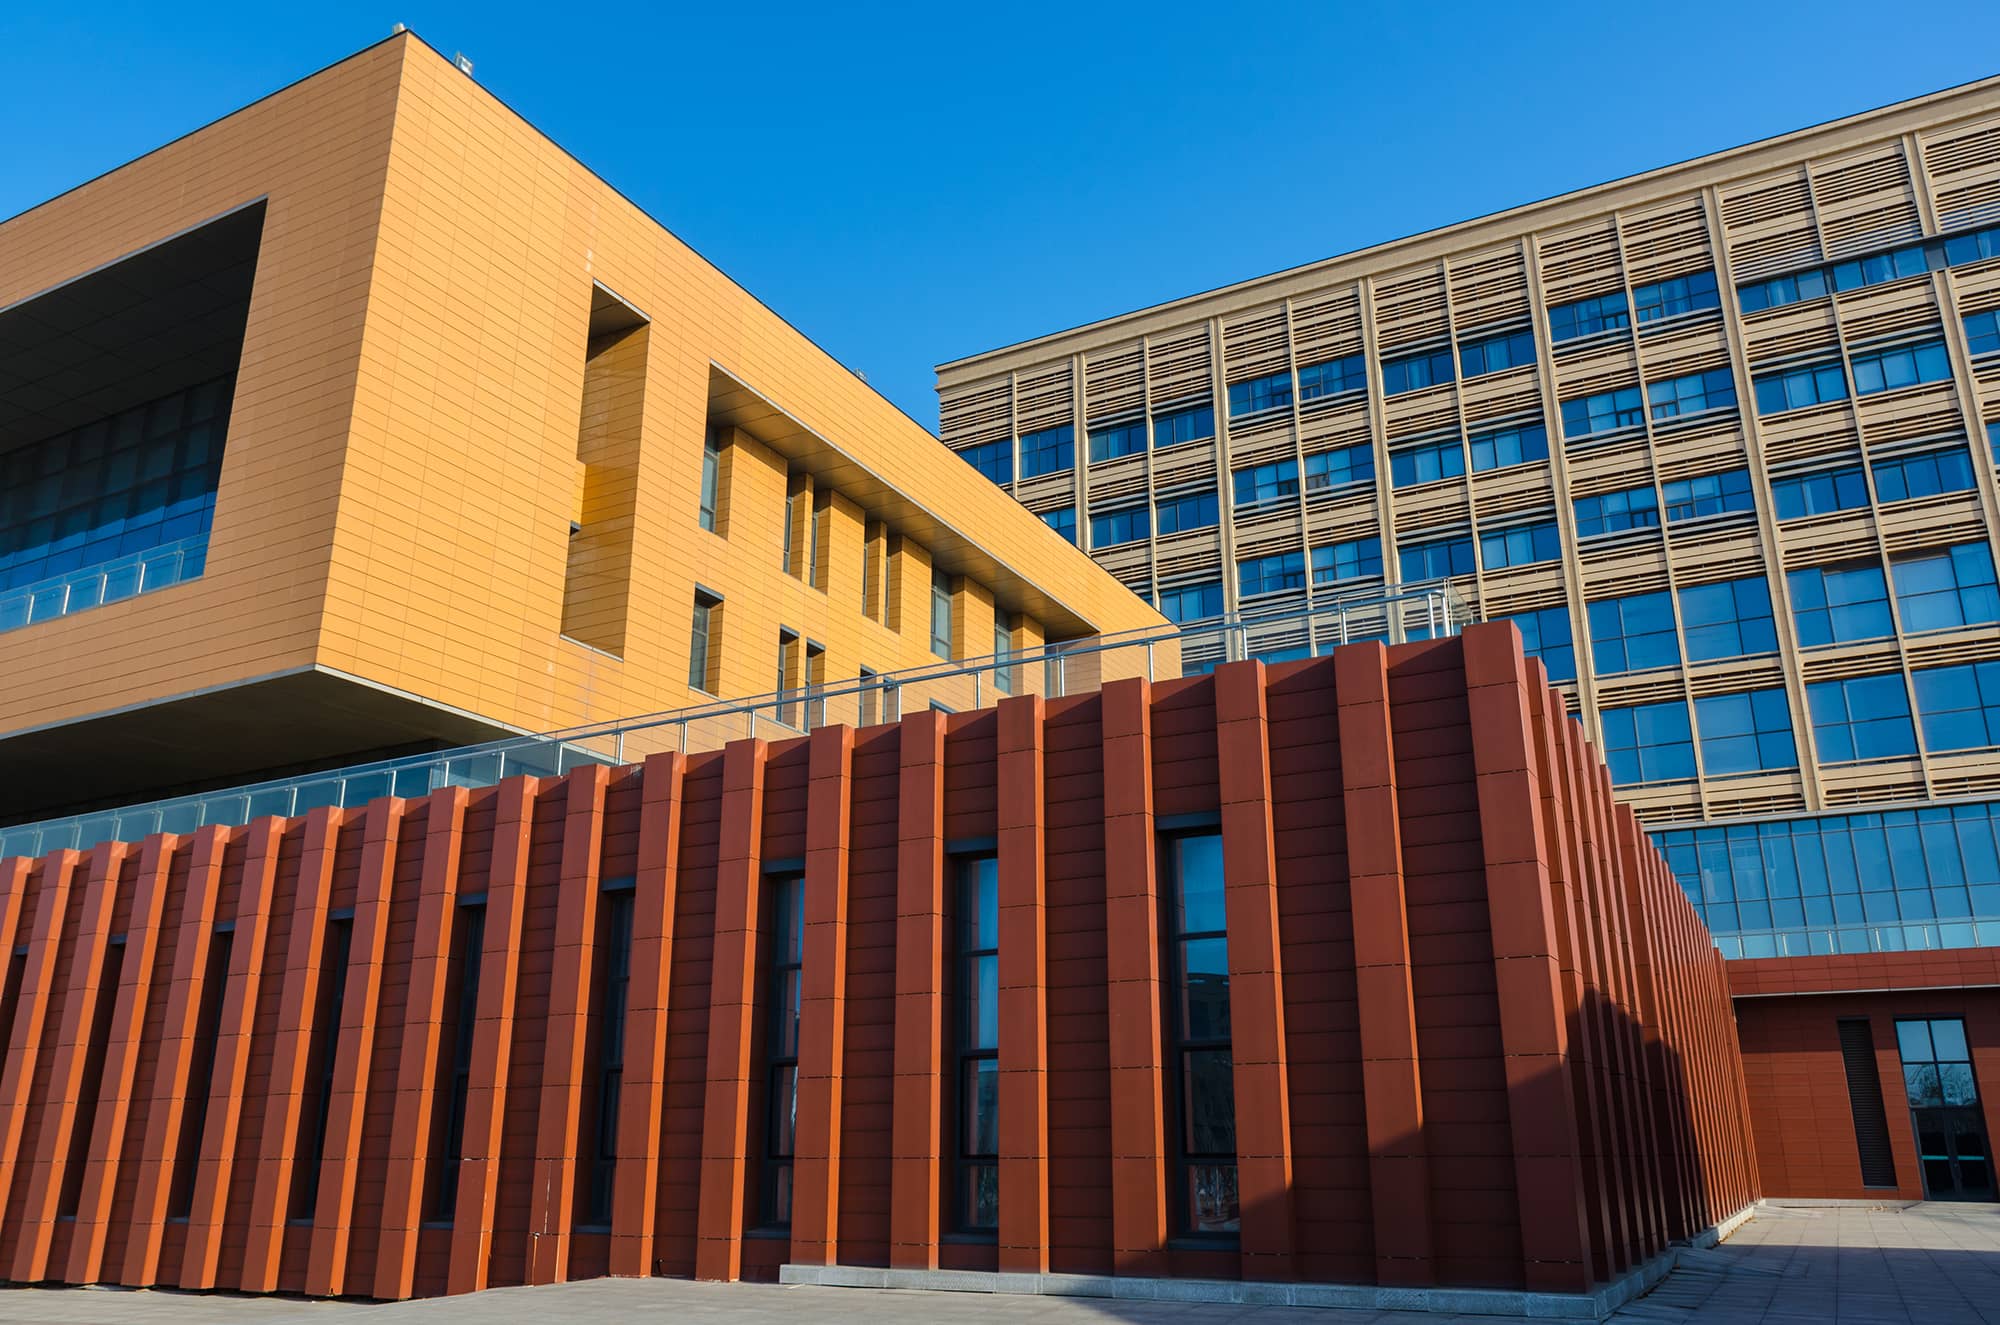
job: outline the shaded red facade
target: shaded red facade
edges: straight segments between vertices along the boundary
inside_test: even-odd
[[[0,1277],[397,1297],[610,1274],[769,1277],[792,1262],[1583,1291],[1738,1213],[1759,1191],[1727,978],[1705,930],[1509,625],[1444,640],[1283,664],[1229,663],[1210,676],[902,721],[482,788],[0,864],[0,951],[13,953],[0,1006]],[[1159,835],[1196,825],[1221,834],[1241,1231],[1224,1242],[1179,1239]],[[998,857],[1000,1227],[991,1239],[952,1234],[952,858],[967,849]],[[760,1228],[773,874],[804,876],[798,1083],[790,1229]],[[622,1034],[607,1034],[611,981],[623,989]]]
[[[1904,1091],[1904,1070],[1896,1029],[1898,1019],[1962,1019],[1978,1084],[2000,1087],[2000,948],[1967,949],[1741,960],[1729,963],[1764,1194],[1770,1197],[1921,1200],[1927,1197],[1911,1113]],[[1843,1021],[1867,1023],[1893,1166],[1893,1181],[1871,1185],[1864,1177],[1855,1111],[1839,1038]],[[1987,1137],[2000,1136],[2000,1094],[1987,1087],[1980,1099]]]

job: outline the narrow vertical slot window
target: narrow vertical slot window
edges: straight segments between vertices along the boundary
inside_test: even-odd
[[[591,1082],[594,1107],[585,1121],[590,1130],[590,1143],[586,1153],[587,1181],[580,1221],[587,1226],[607,1227],[611,1221],[617,1156],[618,1126],[631,955],[634,891],[629,878],[606,889],[599,899],[596,961],[595,1069]]]
[[[443,1049],[438,1061],[438,1081],[433,1114],[432,1178],[426,1203],[427,1218],[434,1223],[450,1224],[455,1218],[458,1171],[464,1157],[464,1136],[484,939],[485,899],[461,899],[455,918],[443,1005],[446,1017],[438,1040]]]
[[[764,1164],[758,1191],[760,1224],[771,1227],[789,1227],[792,1211],[803,949],[803,876],[795,873],[777,876],[771,882],[772,917],[769,964],[769,998],[765,1027],[765,1061],[766,1067]]]
[[[184,1103],[168,1202],[168,1219],[185,1221],[191,1213],[216,1054],[220,1020],[229,974],[234,925],[212,934],[203,980],[188,1073],[189,1094]]]
[[[997,857],[986,855],[961,858],[956,869],[957,950],[956,971],[957,1144],[956,1153],[957,1226],[962,1232],[985,1233],[997,1230],[999,1206],[998,1106],[998,892]]]
[[[289,1210],[292,1220],[310,1220],[315,1213],[337,1062],[337,1052],[351,949],[353,920],[350,912],[330,916],[323,936],[319,982],[308,1047],[305,1081],[307,1093],[298,1133],[302,1146],[294,1164]]]
[[[1168,877],[1169,1015],[1173,1045],[1171,1106],[1177,1133],[1180,1177],[1177,1202],[1181,1231],[1194,1236],[1235,1235],[1240,1228],[1222,841],[1218,832],[1167,837],[1162,844],[1163,866]]]

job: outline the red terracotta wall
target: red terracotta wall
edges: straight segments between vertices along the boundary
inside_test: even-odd
[[[616,1273],[771,1278],[786,1261],[1580,1291],[1741,1210],[1759,1191],[1725,975],[1705,932],[1509,625],[1429,644],[1345,647],[1334,656],[1045,701],[1025,696],[989,710],[604,768],[0,865],[0,951],[19,952],[0,991],[0,1276],[399,1297]],[[1176,1240],[1158,833],[1208,824],[1223,835],[1243,1228],[1235,1246]],[[997,850],[1001,893],[1002,1230],[986,1242],[951,1236],[953,855]],[[761,881],[775,870],[803,873],[805,936],[794,1226],[759,1230],[771,911]],[[601,1116],[606,896],[629,886],[634,914],[609,1222],[586,1217]],[[453,932],[484,906],[461,1163],[441,1153],[459,1016]],[[338,1025],[324,1024],[325,933],[353,925]],[[210,946],[231,932],[226,992],[206,1015]],[[308,1165],[323,1065],[333,1081],[319,1172]],[[216,1068],[179,1099],[206,1031],[216,1021]],[[191,1181],[190,1218],[167,1219],[170,1196]],[[310,1219],[290,1218],[310,1175],[318,1182]]]
[[[1965,1023],[1989,1138],[2000,1137],[2000,950],[1977,949],[1740,960],[1729,963],[1760,1172],[1767,1196],[1830,1199],[1923,1199],[1925,1194],[1903,1082],[1895,1025],[1898,1018],[1961,1018]],[[1895,1168],[1895,1187],[1864,1186],[1839,1032],[1842,1019],[1868,1019]]]

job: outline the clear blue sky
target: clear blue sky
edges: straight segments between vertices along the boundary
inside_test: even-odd
[[[466,51],[480,81],[927,426],[935,427],[934,363],[2000,72],[2000,4],[1946,3],[1405,4],[889,5],[545,5],[389,0],[378,6],[209,3],[0,7],[0,217],[22,210],[377,40],[399,19],[445,52]]]

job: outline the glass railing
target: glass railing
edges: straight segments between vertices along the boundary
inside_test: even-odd
[[[1340,644],[1370,639],[1401,641],[1456,635],[1474,617],[1449,581],[1385,591],[1378,588],[1337,599],[1324,595],[1308,608],[1092,637],[1033,650],[925,666],[835,684],[813,685],[746,699],[723,700],[601,724],[417,755],[0,829],[0,856],[38,856],[62,848],[86,849],[104,841],[137,841],[154,832],[186,833],[209,824],[242,825],[265,815],[292,816],[323,806],[356,807],[383,795],[419,796],[447,786],[484,787],[516,775],[557,776],[582,763],[629,763],[663,751],[699,752],[748,735],[780,740],[825,725],[869,726],[929,707],[951,712],[981,708],[1017,693],[1055,698],[1094,691],[1106,681],[1133,676],[1162,680],[1208,672],[1221,662],[1255,656],[1272,662],[1324,653]]]
[[[1819,955],[1885,953],[2000,946],[2000,918],[1967,918],[1963,919],[1731,932],[1715,935],[1716,945],[1725,958],[1793,957]]]
[[[200,576],[205,564],[209,536],[205,532],[141,552],[137,552],[0,593],[0,632],[6,632],[160,589]]]

